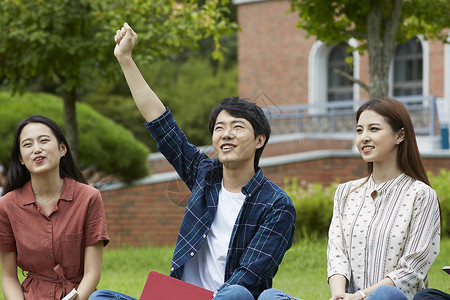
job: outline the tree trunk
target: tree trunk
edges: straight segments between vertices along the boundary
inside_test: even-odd
[[[396,37],[400,21],[402,4],[402,0],[391,0],[392,7],[389,18],[383,23],[383,1],[379,0],[374,0],[368,17],[367,32],[367,37],[369,60],[369,71],[370,81],[369,90],[370,98],[378,98],[388,96],[389,88],[388,82],[389,78],[389,70],[391,61],[396,44]]]
[[[66,130],[66,138],[70,147],[73,157],[76,163],[78,160],[78,134],[76,116],[76,105],[75,107],[76,99],[76,89],[74,88],[65,94],[64,101],[64,115]]]

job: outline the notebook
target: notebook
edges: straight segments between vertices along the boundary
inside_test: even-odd
[[[160,273],[155,271],[151,270],[149,274],[140,298],[140,300],[177,300],[181,299],[190,300],[211,300],[213,296],[213,292],[197,286]]]

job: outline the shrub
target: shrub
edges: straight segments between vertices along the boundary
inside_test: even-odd
[[[321,185],[316,183],[299,185],[297,179],[285,180],[285,187],[284,189],[293,201],[297,215],[295,237],[296,241],[300,239],[309,238],[315,239],[320,237],[327,236],[329,225],[331,221],[333,210],[333,199],[335,191],[337,187],[337,182],[327,187]]]
[[[428,174],[431,185],[435,190],[438,196],[440,202],[442,222],[441,236],[446,237],[450,236],[450,224],[449,220],[450,216],[450,170],[441,169],[438,175],[433,175],[429,172]]]
[[[310,238],[314,239],[327,236],[329,226],[332,218],[334,194],[338,185],[337,181],[329,186],[325,187],[320,184],[313,183],[311,184],[300,184],[296,178],[286,179],[284,189],[291,198],[295,206],[297,216],[296,225],[295,240]],[[432,186],[435,190],[440,201],[442,220],[442,228],[441,233],[442,237],[450,237],[450,184],[450,171],[442,169],[437,175],[428,174]]]
[[[134,138],[130,132],[97,112],[87,105],[82,103],[77,103],[77,116],[79,136],[79,164],[81,169],[91,169],[106,174],[116,176],[127,182],[148,175],[147,158],[149,152],[148,148]],[[63,101],[58,97],[46,94],[25,94],[21,96],[12,96],[7,93],[0,93],[0,118],[1,122],[0,131],[2,138],[0,145],[0,164],[8,167],[10,154],[15,127],[19,121],[33,114],[41,114],[53,119],[64,130]]]
[[[165,105],[169,107],[175,119],[184,132],[191,143],[197,146],[211,145],[211,135],[208,129],[209,115],[213,107],[217,105],[223,98],[237,95],[237,68],[234,63],[229,69],[220,66],[215,74],[207,59],[197,58],[191,58],[187,61],[179,64],[168,61],[161,61],[151,64],[145,64],[139,67],[147,81]],[[87,103],[103,114],[132,131],[135,137],[157,152],[156,144],[143,125],[144,120],[136,107],[126,83],[123,79],[118,83],[113,84],[100,82],[92,86],[83,99]]]

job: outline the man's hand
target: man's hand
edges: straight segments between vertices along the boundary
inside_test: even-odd
[[[124,25],[121,29],[116,31],[115,39],[116,45],[114,50],[114,54],[117,59],[128,57],[131,57],[131,53],[134,46],[138,37],[138,36],[133,30],[127,23],[124,23]]]

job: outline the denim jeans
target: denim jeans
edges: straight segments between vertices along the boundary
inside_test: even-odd
[[[254,300],[253,296],[245,287],[238,285],[232,285],[224,288],[219,292],[216,295],[213,299],[216,300]],[[89,300],[137,300],[137,299],[118,292],[107,290],[98,290],[92,294],[89,298]]]
[[[137,300],[137,299],[118,292],[107,290],[96,290],[89,298],[89,300],[102,300],[106,299],[123,300]]]
[[[261,294],[258,298],[258,300],[303,300],[290,295],[282,291],[277,289],[272,288],[264,291]]]
[[[408,300],[408,298],[401,290],[396,287],[389,285],[384,285],[379,287],[374,291],[368,295],[366,299],[369,300]]]
[[[214,298],[213,296],[213,300],[254,300],[254,298],[250,291],[244,287],[240,285],[229,285],[231,286],[227,286],[218,292]]]
[[[366,300],[408,300],[408,297],[399,289],[393,286],[385,285],[378,288],[373,292],[367,296]],[[267,289],[259,296],[258,300],[301,300],[288,294],[276,289]]]

